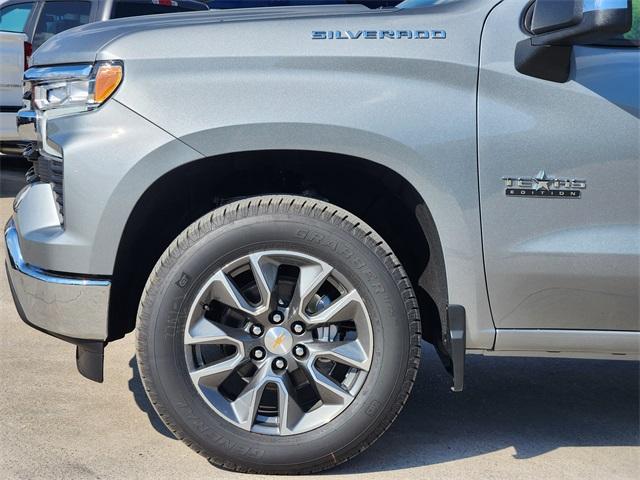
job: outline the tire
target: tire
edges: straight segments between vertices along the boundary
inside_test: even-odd
[[[357,217],[333,205],[310,198],[280,195],[248,198],[219,208],[190,225],[165,251],[148,279],[139,307],[137,323],[137,359],[146,392],[160,417],[175,436],[220,468],[234,471],[267,474],[300,474],[316,472],[336,466],[365,450],[390,426],[405,404],[416,377],[421,351],[420,318],[414,291],[400,262],[379,235]],[[282,333],[274,343],[266,337],[277,331],[272,311],[269,317],[250,316],[230,305],[250,306],[274,301],[286,290],[291,292],[289,300],[278,299],[278,305],[287,305],[291,323],[296,312],[325,326],[316,328],[309,322],[302,338],[308,339],[303,381],[299,384],[293,351],[287,350],[287,341],[298,341],[296,334]],[[322,264],[332,266],[326,280],[306,305],[303,275]],[[356,355],[311,357],[316,349],[337,353],[338,338],[355,338],[361,348]],[[242,368],[226,377],[199,377],[201,371],[242,356]],[[269,283],[273,295],[261,294],[254,303],[244,301],[258,288],[258,269],[265,280],[267,268],[276,269]],[[218,337],[196,337],[195,329],[212,324],[226,333]],[[253,393],[247,409],[229,409],[225,402],[239,401],[246,392]],[[254,358],[256,342],[263,342],[269,359],[261,363]],[[260,338],[247,336],[252,325],[268,318]],[[264,381],[260,391],[251,389],[261,371],[267,372],[275,383]],[[240,316],[239,325],[249,320],[249,331],[219,323]],[[245,258],[258,260],[247,267],[235,277],[234,264]],[[278,370],[274,359],[281,348],[287,360],[285,370]],[[241,284],[250,286],[226,305],[222,300],[229,291],[238,293]],[[249,383],[236,386],[237,394],[229,394],[232,375]],[[241,339],[236,346],[218,345],[219,338]],[[228,356],[207,364],[209,350]],[[243,378],[247,369],[255,370],[253,377]],[[334,323],[322,323],[323,312]],[[338,309],[343,298],[349,308]],[[303,400],[302,390],[313,398]],[[234,338],[228,331],[239,332]],[[325,289],[333,293],[320,295]]]

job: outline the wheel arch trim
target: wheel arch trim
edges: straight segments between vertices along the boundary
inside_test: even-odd
[[[484,317],[478,329],[469,329],[472,342],[477,332],[475,345],[490,348],[493,343],[494,330],[491,318],[486,316],[486,292],[457,287],[454,278],[462,278],[467,286],[471,282],[484,283],[483,261],[471,258],[478,246],[472,245],[476,226],[468,224],[466,208],[452,190],[443,183],[437,174],[447,160],[434,158],[433,162],[425,162],[424,155],[393,139],[371,132],[334,125],[276,123],[264,123],[227,126],[191,134],[157,149],[139,161],[118,184],[105,211],[105,216],[118,211],[130,213],[120,216],[115,225],[111,222],[100,222],[101,228],[115,228],[121,236],[132,212],[143,195],[153,184],[179,168],[197,161],[215,161],[224,159],[226,155],[273,150],[291,150],[311,152],[321,152],[358,158],[387,168],[414,188],[423,202],[432,222],[423,225],[435,227],[442,254],[442,264],[447,272],[442,279],[424,277],[425,286],[437,281],[445,282],[439,294],[440,299],[457,292],[457,296],[448,300],[465,306],[477,302],[478,308],[467,308],[470,319],[478,309]],[[114,268],[119,245],[110,246],[111,268]],[[96,249],[93,256],[106,254],[104,249]],[[440,300],[437,305],[441,314],[444,301]],[[473,274],[469,275],[469,264],[474,263]],[[426,218],[422,209],[420,219]]]

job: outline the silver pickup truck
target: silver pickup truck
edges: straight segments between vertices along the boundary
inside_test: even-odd
[[[422,339],[434,345],[458,392],[463,386],[465,354],[637,359],[639,354],[640,194],[638,30],[629,0],[408,0],[390,8],[370,9],[362,5],[303,6],[190,13],[125,19],[77,27],[54,37],[37,50],[25,78],[31,107],[18,113],[20,134],[33,142],[25,155],[34,163],[6,228],[7,271],[20,316],[36,328],[76,344],[78,369],[86,376],[101,382],[104,347],[136,329],[138,365],[150,400],[174,434],[217,466],[243,472],[304,473],[330,468],[362,452],[387,429],[406,402],[419,365]]]

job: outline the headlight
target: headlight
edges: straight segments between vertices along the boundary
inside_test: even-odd
[[[123,66],[121,62],[113,61],[104,61],[89,65],[69,65],[49,67],[35,67],[25,71],[25,81],[30,83],[32,105],[40,111],[63,108],[71,111],[88,111],[99,107],[116,91],[123,78]]]

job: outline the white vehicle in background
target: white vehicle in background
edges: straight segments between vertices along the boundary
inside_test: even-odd
[[[25,34],[21,33],[0,31],[0,149],[5,153],[20,153],[20,146],[16,142],[18,135],[16,123],[16,114],[22,108],[23,100],[22,77],[27,64],[27,57],[30,53],[30,45],[26,42],[27,38]]]

